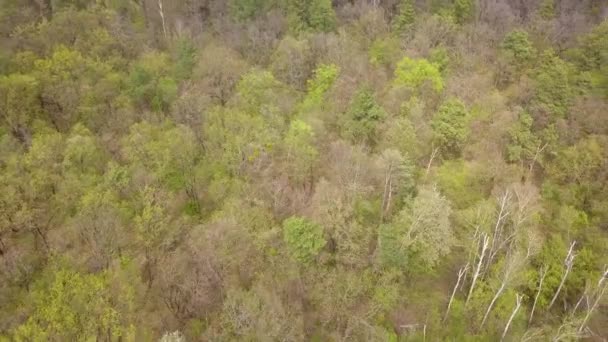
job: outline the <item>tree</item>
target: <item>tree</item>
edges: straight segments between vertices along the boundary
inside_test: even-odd
[[[451,204],[435,188],[422,188],[411,205],[402,209],[391,224],[383,225],[380,230],[378,240],[380,262],[385,266],[406,267],[410,269],[433,269],[442,257],[449,253],[454,242],[454,238],[449,218],[451,213]]]
[[[0,118],[2,123],[12,131],[10,132],[22,142],[28,142],[29,139],[31,122],[41,114],[40,103],[38,99],[40,93],[38,81],[32,75],[15,74],[11,74],[6,76],[0,76],[0,103],[3,103],[0,107]]]
[[[25,323],[16,328],[13,332],[15,341],[67,340],[112,339],[124,338],[129,341],[134,339],[129,322],[124,322],[121,314],[113,302],[118,299],[127,300],[127,298],[112,298],[109,291],[108,277],[104,274],[82,274],[68,267],[52,267],[35,285],[30,295],[33,303],[33,310]]]
[[[297,119],[292,121],[284,140],[284,144],[286,152],[286,164],[289,170],[288,174],[297,182],[304,182],[309,179],[311,187],[313,183],[313,169],[317,160],[318,154],[313,141],[314,137],[312,129],[309,125],[302,121]]]
[[[396,29],[401,32],[407,31],[411,29],[415,22],[416,18],[416,11],[412,0],[401,0],[399,7],[399,13],[394,20],[394,25]]]
[[[516,64],[520,66],[526,64],[536,53],[535,49],[529,39],[528,33],[526,31],[519,29],[515,29],[507,34],[501,44],[501,49],[505,52],[514,60]]]
[[[459,99],[450,99],[441,105],[438,111],[434,116],[431,125],[434,132],[434,139],[443,154],[447,156],[458,156],[461,152],[463,146],[469,134],[469,114],[464,104]]]
[[[319,225],[310,221],[306,218],[293,216],[283,221],[283,237],[291,256],[299,262],[305,264],[311,263],[325,245],[326,243],[324,236],[323,228]]]
[[[335,28],[336,22],[335,14],[331,0],[289,0],[288,9],[288,17],[290,29],[294,32],[299,33],[307,30],[328,32],[333,30]]]
[[[475,8],[475,4],[474,0],[455,0],[454,5],[454,15],[457,23],[462,25],[470,20],[474,17]]]
[[[572,65],[562,59],[549,49],[542,54],[537,64],[537,68],[534,76],[535,84],[533,104],[537,113],[549,117],[549,122],[553,122],[555,119],[565,117],[570,106],[576,89],[574,85],[575,77],[575,71]]]
[[[405,86],[413,89],[414,90],[418,90],[424,83],[429,82],[434,90],[437,92],[441,92],[444,86],[442,77],[437,66],[424,59],[415,60],[405,56],[397,65],[395,72],[395,77],[394,84],[397,86]]]
[[[386,112],[377,104],[371,89],[363,86],[356,94],[350,105],[348,112],[344,116],[342,127],[344,136],[357,143],[366,143],[373,146],[376,142],[377,131],[377,127],[386,116]]]
[[[146,108],[146,107],[158,112],[166,111],[172,103],[177,97],[177,83],[170,74],[171,68],[169,56],[163,53],[147,53],[133,66],[129,78],[129,93],[140,106]]]

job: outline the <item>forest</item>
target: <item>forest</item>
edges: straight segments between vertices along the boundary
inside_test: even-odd
[[[608,0],[0,0],[0,341],[151,341],[174,342],[199,341],[607,341],[608,329]]]

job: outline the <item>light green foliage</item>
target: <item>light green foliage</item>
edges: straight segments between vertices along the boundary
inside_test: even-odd
[[[412,59],[408,57],[404,57],[397,65],[395,72],[395,77],[394,84],[398,86],[404,86],[416,89],[420,88],[424,83],[429,82],[434,90],[438,92],[441,92],[444,86],[442,77],[438,66],[431,63],[425,59]]]
[[[392,122],[388,127],[386,131],[383,135],[384,140],[383,143],[384,146],[389,146],[398,150],[403,155],[408,155],[414,157],[418,157],[420,150],[420,142],[416,135],[416,131],[411,121],[406,117],[399,117]]]
[[[455,207],[460,209],[468,207],[479,201],[485,197],[486,187],[485,183],[487,180],[485,175],[481,174],[478,169],[477,165],[465,162],[461,160],[456,160],[443,163],[437,173],[438,182],[440,188],[447,198],[451,200]]]
[[[506,52],[511,58],[513,58],[516,64],[521,65],[528,63],[531,59],[536,53],[536,51],[529,39],[528,33],[526,31],[519,29],[515,29],[507,34],[504,39],[501,45],[502,50]]]
[[[110,66],[101,62],[86,57],[78,51],[70,49],[64,46],[58,46],[48,58],[36,60],[34,64],[34,70],[33,74],[38,79],[41,89],[41,102],[44,109],[48,114],[53,125],[62,130],[66,130],[79,119],[79,110],[82,105],[87,89],[94,88],[99,80],[110,71]]]
[[[410,30],[414,24],[416,20],[416,11],[414,5],[414,0],[401,0],[399,7],[399,13],[394,20],[394,26],[397,31],[402,32]]]
[[[475,12],[475,0],[454,0],[454,14],[457,24],[463,24],[473,19]]]
[[[238,174],[246,169],[247,165],[255,162],[264,154],[273,150],[280,138],[276,133],[261,116],[248,114],[242,110],[219,107],[215,107],[205,114],[207,123],[203,129],[203,133],[208,160],[220,169],[231,174]]]
[[[148,53],[141,58],[135,65],[132,70],[129,77],[129,91],[134,100],[141,106],[147,106],[151,109],[158,112],[167,110],[177,96],[177,84],[170,74],[170,69],[171,65],[168,55],[161,53]]]
[[[157,180],[163,182],[172,189],[177,190],[192,187],[196,181],[196,167],[201,158],[199,147],[196,142],[194,134],[187,126],[173,126],[169,124],[155,126],[145,122],[131,126],[130,133],[123,142],[123,152],[134,167],[141,167],[153,174]]]
[[[552,19],[556,16],[555,9],[555,0],[543,0],[540,4],[539,11],[540,17],[546,20],[548,20]]]
[[[538,111],[546,112],[553,118],[563,118],[566,114],[571,103],[575,93],[574,80],[575,76],[573,66],[559,57],[553,51],[549,50],[542,54],[538,62],[535,74],[535,92],[534,103]]]
[[[76,124],[72,129],[70,135],[67,139],[63,155],[64,155],[62,166],[66,172],[72,172],[76,175],[94,174],[100,172],[105,163],[105,159],[103,153],[99,147],[96,139],[90,131],[81,124]]]
[[[314,135],[311,127],[303,121],[297,119],[292,121],[284,140],[284,144],[286,151],[287,164],[290,171],[289,173],[296,181],[301,182],[305,181],[307,177],[312,176],[312,170],[317,159],[318,153],[314,145]]]
[[[41,110],[38,98],[39,93],[38,82],[32,75],[12,74],[7,76],[0,76],[0,103],[3,103],[0,107],[0,119],[7,126],[15,131],[29,126],[32,120],[40,115]]]
[[[308,85],[307,94],[302,104],[302,109],[304,112],[313,108],[317,108],[323,104],[325,97],[325,95],[334,84],[339,74],[339,68],[333,64],[321,64],[314,72],[314,77],[308,81]]]
[[[375,101],[374,94],[370,88],[364,87],[357,92],[351,103],[348,111],[343,118],[343,135],[351,140],[355,142],[367,142],[372,145],[375,144],[377,137],[377,127],[386,116],[386,112]]]
[[[319,225],[308,220],[308,219],[294,216],[287,219],[283,222],[283,237],[291,256],[298,261],[304,264],[310,263],[319,253],[326,243],[324,236],[323,228]]]
[[[437,66],[439,71],[442,73],[446,71],[450,61],[450,56],[449,58],[448,52],[446,48],[441,46],[433,49],[430,51],[429,60],[433,65]]]
[[[121,317],[111,300],[107,276],[103,274],[97,275],[81,274],[69,268],[58,268],[49,272],[39,281],[35,285],[30,295],[33,310],[27,321],[15,329],[13,338],[17,341],[78,340],[84,341],[105,338],[117,339],[125,335],[127,327],[121,324]]]
[[[388,36],[390,37],[379,38],[373,41],[369,51],[369,57],[371,63],[377,66],[381,66],[390,67],[396,62],[399,57],[401,53],[400,43],[398,39],[392,36]]]
[[[161,193],[150,187],[146,187],[141,191],[140,198],[140,202],[141,208],[134,219],[135,230],[138,240],[145,251],[146,258],[151,258],[153,254],[160,253],[163,245],[170,243],[172,237],[169,223],[169,219],[162,204],[159,197]]]
[[[469,125],[470,115],[464,104],[459,99],[450,99],[441,105],[437,112],[434,116],[431,124],[434,134],[434,140],[440,148],[443,155],[450,156],[458,156],[461,152],[463,146],[470,132]]]
[[[449,219],[451,212],[450,202],[441,195],[435,188],[423,188],[410,206],[406,206],[396,217],[391,224],[381,226],[378,239],[380,261],[383,265],[414,270],[420,270],[431,269],[437,265],[441,258],[449,252],[454,241],[452,229]]]
[[[518,120],[515,124],[509,131],[510,142],[507,148],[507,159],[512,162],[530,160],[534,157],[539,147],[540,141],[531,130],[533,122],[532,118],[527,112],[522,112],[519,116]]]
[[[559,157],[549,166],[547,171],[552,178],[563,183],[573,182],[582,185],[587,185],[596,180],[596,177],[601,170],[606,156],[606,152],[599,139],[593,136],[578,142],[577,144],[566,148],[558,152]]]

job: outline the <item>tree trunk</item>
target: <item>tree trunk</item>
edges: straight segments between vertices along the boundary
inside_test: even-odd
[[[503,341],[514,318],[521,306],[522,295],[516,294],[516,306],[513,311],[509,319],[501,337],[501,341]]]
[[[532,321],[534,313],[537,303],[539,297],[542,290],[543,281],[546,276],[547,272],[547,267],[543,266],[540,271],[540,278],[539,285],[536,296],[535,297],[531,311],[528,323],[529,325]]]
[[[572,268],[575,255],[573,252],[573,249],[577,241],[573,241],[569,249],[569,251],[564,262],[566,269],[558,287],[548,307],[549,308],[551,308],[555,302],[563,286],[568,275]]]

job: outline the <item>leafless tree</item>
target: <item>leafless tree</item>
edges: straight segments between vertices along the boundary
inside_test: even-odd
[[[475,287],[476,282],[480,274],[481,268],[487,251],[489,247],[489,238],[486,233],[482,233],[479,238],[481,245],[481,251],[479,255],[479,260],[474,273],[469,291],[465,304],[468,303]]]
[[[597,285],[595,299],[592,305],[588,308],[584,318],[578,330],[580,332],[582,332],[587,323],[588,320],[593,312],[598,306],[601,299],[605,293],[608,286],[608,281],[606,281],[608,278],[608,268],[607,266],[599,281]]]
[[[483,327],[493,307],[497,300],[502,294],[513,278],[513,277],[525,262],[527,258],[527,255],[522,258],[518,255],[516,253],[513,257],[506,261],[503,277],[502,281],[500,286],[496,292],[485,313],[481,323],[481,327]]]
[[[576,241],[573,241],[570,246],[568,253],[564,261],[565,270],[563,276],[559,285],[548,307],[549,308],[551,308],[555,302],[565,282],[565,281],[573,266],[575,256],[576,256],[573,250],[576,243]]]
[[[468,270],[469,266],[469,263],[468,263],[458,271],[458,277],[457,282],[453,289],[444,317],[444,321],[447,319],[453,300],[460,284],[465,275]]]
[[[543,265],[540,270],[539,275],[540,276],[539,285],[536,296],[535,297],[531,311],[528,323],[530,324],[532,321],[534,313],[537,303],[539,297],[542,290],[542,285],[547,273],[547,266]]]
[[[509,328],[515,316],[519,310],[521,306],[521,303],[523,296],[519,294],[516,294],[516,305],[506,325],[500,340],[503,341],[505,338]]]

